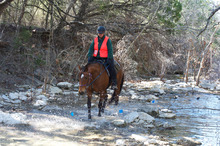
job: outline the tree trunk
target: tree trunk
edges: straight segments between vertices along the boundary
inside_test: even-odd
[[[64,14],[64,16],[62,16],[59,23],[57,28],[55,29],[55,33],[58,34],[59,34],[62,28],[64,27],[66,23],[65,23],[67,16],[68,13],[69,15],[69,13],[71,9],[74,5],[76,2],[76,0],[72,0],[69,5],[65,13],[67,14]]]
[[[22,18],[23,18],[25,11],[26,6],[27,4],[27,0],[24,0],[22,8],[20,15],[18,19],[18,24],[17,22],[18,27],[20,27]]]
[[[202,69],[204,66],[205,58],[207,54],[207,53],[211,47],[210,47],[213,41],[214,35],[217,30],[219,26],[220,25],[216,26],[215,30],[211,36],[210,41],[203,52],[202,59],[200,63],[200,67],[196,78],[196,86],[198,86],[201,73],[202,73]]]
[[[185,79],[186,84],[188,81],[188,74],[190,61],[190,54],[191,50],[188,50],[187,62],[186,66]]]

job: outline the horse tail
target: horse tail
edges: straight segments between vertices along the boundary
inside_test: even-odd
[[[124,73],[123,73],[121,82],[120,87],[120,93],[121,91],[123,86],[124,80]]]

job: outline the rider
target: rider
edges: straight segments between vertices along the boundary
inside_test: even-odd
[[[98,34],[99,35],[95,38],[90,46],[88,54],[88,63],[90,63],[94,61],[95,60],[103,60],[108,62],[109,66],[110,75],[112,79],[112,89],[117,89],[117,85],[116,72],[114,66],[113,52],[112,43],[110,39],[106,36],[105,35],[105,27],[103,26],[99,26],[97,30]]]

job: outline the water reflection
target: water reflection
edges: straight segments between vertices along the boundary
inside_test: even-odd
[[[205,93],[201,94],[196,94],[187,96],[183,95],[179,95],[179,98],[170,100],[170,98],[165,98],[161,102],[162,105],[170,109],[175,111],[177,115],[177,119],[176,120],[172,120],[168,121],[170,122],[174,125],[176,125],[176,129],[170,131],[171,137],[186,136],[190,136],[195,138],[199,141],[202,142],[202,145],[207,146],[219,146],[220,144],[220,104],[219,95],[203,94]],[[160,130],[160,134],[165,134],[166,132],[162,133]]]

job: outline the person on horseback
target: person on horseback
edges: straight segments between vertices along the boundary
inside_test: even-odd
[[[114,65],[113,52],[112,43],[109,37],[105,36],[105,27],[103,26],[99,26],[97,30],[98,35],[93,41],[90,46],[88,54],[88,63],[90,63],[96,60],[102,60],[106,62],[106,60],[109,66],[109,70],[112,81],[112,89],[117,89],[117,84],[116,73]]]

